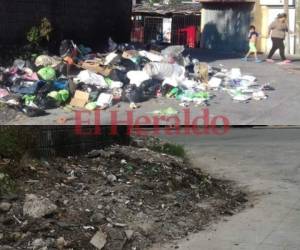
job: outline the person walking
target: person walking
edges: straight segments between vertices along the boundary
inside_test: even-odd
[[[244,61],[248,61],[248,57],[254,52],[255,62],[260,63],[261,61],[260,59],[259,61],[257,54],[257,50],[256,46],[257,40],[259,36],[259,35],[256,31],[256,27],[253,25],[251,25],[249,31],[248,40],[249,38],[249,48],[248,52],[244,58],[241,59]]]
[[[281,64],[287,64],[291,62],[291,61],[286,59],[285,52],[285,47],[284,42],[286,35],[289,31],[289,28],[287,22],[287,16],[284,12],[283,14],[279,14],[274,22],[273,21],[269,27],[269,36],[271,37],[272,43],[272,47],[269,53],[268,57],[266,61],[272,63],[275,61],[272,58],[275,52],[279,49],[280,55],[282,61]]]

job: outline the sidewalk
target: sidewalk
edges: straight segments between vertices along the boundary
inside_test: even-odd
[[[183,141],[190,153],[195,165],[217,177],[226,178],[249,190],[253,197],[251,201],[254,206],[232,217],[226,217],[223,221],[211,226],[207,229],[191,236],[175,244],[164,246],[156,246],[150,250],[171,250],[176,246],[181,250],[296,250],[300,250],[300,198],[299,194],[300,188],[300,180],[299,153],[300,146],[298,129],[279,130],[235,129],[226,137],[211,138],[207,137],[203,138],[168,138],[172,141],[179,143]]]

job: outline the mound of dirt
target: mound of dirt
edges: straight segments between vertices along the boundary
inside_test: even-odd
[[[46,161],[31,160],[26,163],[25,170],[16,180],[18,191],[15,195],[3,196],[0,202],[6,210],[0,212],[0,245],[13,249],[94,249],[117,250],[148,249],[153,243],[166,242],[181,238],[190,233],[200,231],[208,224],[224,215],[232,215],[241,210],[247,202],[246,195],[233,187],[231,183],[213,179],[190,166],[188,160],[156,152],[144,147],[124,146],[116,145],[103,150],[94,150],[85,157],[77,157],[57,158]]]

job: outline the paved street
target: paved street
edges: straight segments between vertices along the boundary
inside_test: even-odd
[[[211,118],[221,115],[227,117],[231,125],[300,125],[300,114],[298,110],[300,105],[300,89],[299,85],[300,75],[300,62],[296,60],[293,64],[286,66],[280,66],[276,64],[269,64],[265,62],[258,64],[251,62],[242,62],[239,57],[235,56],[221,55],[213,55],[194,50],[192,55],[203,61],[206,61],[215,66],[222,64],[229,69],[233,67],[240,67],[245,74],[252,74],[258,78],[259,83],[269,83],[277,89],[269,93],[269,99],[261,101],[252,101],[249,103],[239,103],[232,101],[228,94],[221,91],[217,93],[217,97],[211,101],[211,106],[208,106]],[[177,101],[164,98],[158,98],[142,104],[140,109],[135,110],[133,114],[134,118],[145,115],[150,116],[152,111],[168,107],[172,107],[181,112],[179,114],[180,121],[182,125],[186,125],[183,116],[182,108]],[[63,116],[67,118],[66,124],[75,124],[75,116],[73,112],[67,112],[62,109],[51,111],[50,115],[37,118],[28,118],[12,122],[12,124],[24,124],[28,125],[35,124],[57,124],[57,118]],[[128,104],[122,103],[120,107],[115,107],[109,110],[101,112],[101,117],[100,121],[102,125],[111,124],[111,119],[110,110],[118,110],[118,120],[127,121],[126,112],[129,109]],[[191,119],[203,115],[203,107],[197,107],[190,105]],[[92,124],[94,119],[92,114],[92,116],[88,118]],[[219,125],[223,125],[223,120],[218,120]],[[87,116],[83,115],[83,120],[87,120]],[[149,125],[153,124],[152,118]],[[160,123],[164,124],[163,119]]]
[[[192,136],[166,137],[170,141],[184,144],[195,166],[200,168],[216,177],[235,181],[238,185],[251,193],[251,201],[255,206],[231,217],[227,217],[222,221],[209,227],[208,229],[194,235],[190,235],[187,239],[178,242],[179,250],[284,250],[300,250],[300,244],[300,166],[300,131],[296,129],[287,129],[283,130],[275,129],[232,129],[228,135],[220,137],[212,136],[198,137]],[[167,246],[156,246],[151,250],[165,250],[174,249],[174,244]]]

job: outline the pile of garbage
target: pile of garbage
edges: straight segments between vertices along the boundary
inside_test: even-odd
[[[0,245],[5,249],[69,249],[138,250],[147,249],[156,243],[162,243],[180,239],[191,233],[201,230],[207,225],[223,216],[236,214],[246,207],[248,198],[246,194],[233,186],[227,181],[217,180],[192,168],[188,161],[179,157],[158,152],[142,146],[143,144],[159,147],[165,143],[158,144],[152,141],[145,143],[141,140],[133,142],[136,146],[127,146],[115,145],[102,149],[96,149],[90,152],[85,156],[78,156],[38,160],[29,158],[23,160],[22,173],[15,179],[16,193],[0,195]],[[0,184],[6,176],[1,179],[0,174]]]
[[[237,101],[259,100],[267,98],[265,91],[274,89],[268,85],[259,85],[254,76],[242,75],[241,69],[235,68],[228,70],[223,67],[212,67],[207,64],[189,56],[182,56],[185,48],[181,46],[172,46],[162,49],[137,49],[134,45],[126,44],[118,45],[110,39],[108,52],[100,54],[82,45],[78,46],[71,40],[66,40],[61,43],[60,50],[60,56],[40,55],[31,61],[16,59],[11,67],[6,68],[0,67],[0,101],[9,105],[20,107],[23,112],[31,117],[45,115],[47,109],[53,109],[67,105],[71,108],[92,110],[99,109],[106,109],[121,101],[128,102],[132,109],[137,108],[138,104],[157,97],[175,98],[179,101],[181,106],[187,106],[192,103],[196,105],[208,105],[210,100],[214,95],[214,90],[223,90],[227,92]]]

